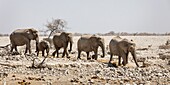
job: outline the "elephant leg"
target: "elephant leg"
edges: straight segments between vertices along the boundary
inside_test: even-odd
[[[48,57],[49,52],[46,48],[46,53]]]
[[[95,56],[96,57],[94,57],[96,61],[98,57],[98,52],[97,48],[94,52]]]
[[[28,51],[29,49],[29,54],[31,54],[31,46],[29,44]]]
[[[29,54],[31,54],[31,46],[29,41],[26,46],[27,50],[29,50]]]
[[[16,52],[18,52],[17,47],[16,45],[15,47],[14,47]]]
[[[64,57],[66,53],[66,49],[65,47],[62,55],[62,57]]]
[[[58,50],[55,50],[52,54],[54,58],[55,56],[55,55],[57,51]]]
[[[123,61],[122,63],[125,67],[126,63],[126,54],[123,54],[122,57]]]
[[[113,55],[114,54],[110,54],[110,58],[109,63],[111,63]]]
[[[37,49],[37,57],[39,55],[39,51]]]
[[[14,46],[11,46],[11,48],[10,52],[12,52],[14,48]]]
[[[44,56],[44,49],[42,52],[42,56]]]
[[[27,43],[26,46],[25,55],[29,49],[29,51],[30,55],[31,54],[30,43]]]
[[[26,54],[28,49],[26,46],[25,53],[23,54]]]
[[[80,49],[79,51],[78,49],[78,55],[77,59],[82,59],[80,57],[81,53]]]
[[[128,64],[128,54],[130,53],[126,53],[126,64]]]
[[[121,56],[118,56],[119,61],[118,59],[118,64],[120,67],[121,63]]]
[[[89,58],[89,52],[86,52],[87,56],[87,60],[90,60],[92,58]]]
[[[57,56],[58,59],[59,57],[59,50],[56,50]]]
[[[70,58],[66,47],[65,51],[65,55],[66,53],[67,58]]]

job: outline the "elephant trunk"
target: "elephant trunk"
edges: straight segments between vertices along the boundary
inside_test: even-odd
[[[102,50],[103,55],[100,57],[104,58],[105,56],[105,48],[104,44],[101,44],[100,46]]]
[[[74,42],[70,42],[70,49],[67,51],[71,52],[72,50],[72,43]]]
[[[69,54],[72,50],[73,39],[71,35],[69,37],[70,49],[68,50],[69,52]]]
[[[136,52],[134,51],[130,53],[132,54],[132,55],[136,65],[137,65],[138,68],[139,66],[136,59]]]
[[[39,51],[38,50],[38,47],[39,39],[37,36],[36,41],[36,51],[35,52]]]

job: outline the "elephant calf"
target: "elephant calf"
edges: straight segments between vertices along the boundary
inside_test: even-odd
[[[50,38],[44,38],[42,39],[48,42],[49,42],[50,46],[51,49],[53,45],[53,40]]]
[[[110,62],[111,64],[112,56],[115,55],[119,56],[119,61],[118,65],[120,65],[121,60],[121,56],[123,59],[123,63],[122,61],[123,65],[126,65],[128,62],[128,57],[129,51],[131,53],[135,62],[137,66],[139,66],[136,59],[136,56],[135,43],[131,41],[126,40],[128,39],[123,39],[120,37],[116,37],[112,39],[111,40],[109,44],[110,54],[111,55],[110,58],[109,64]]]
[[[101,37],[97,37],[94,35],[92,36],[88,37],[90,36],[81,37],[78,41],[77,43],[78,49],[78,59],[80,59],[80,55],[82,51],[86,52],[87,54],[87,60],[90,59],[92,58],[90,58],[89,57],[89,52],[95,51],[94,52],[94,56],[92,57],[93,59],[97,60],[98,47],[100,46],[102,50],[103,54],[102,57],[106,56],[105,55],[105,52],[104,39],[100,38]]]
[[[48,57],[50,46],[49,48],[49,43],[46,41],[42,40],[42,41],[38,43],[37,48],[38,46],[37,53],[37,57],[39,55],[39,51],[42,51],[42,56],[44,56],[44,51],[46,50],[47,55]]]

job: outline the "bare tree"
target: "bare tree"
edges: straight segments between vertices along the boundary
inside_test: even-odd
[[[45,26],[49,29],[47,30],[51,32],[50,33],[48,37],[48,38],[54,33],[56,33],[64,31],[65,26],[66,28],[67,22],[65,20],[61,19],[52,19],[52,22],[48,22],[47,20],[47,25]]]

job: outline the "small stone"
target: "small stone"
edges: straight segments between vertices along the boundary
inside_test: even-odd
[[[17,77],[14,75],[12,75],[12,77]]]
[[[95,73],[96,74],[100,73],[102,71],[96,70]]]
[[[169,60],[167,65],[170,65],[170,60]]]
[[[76,67],[76,65],[74,64],[70,64],[71,67]]]
[[[95,75],[90,78],[92,79],[99,79],[99,77]]]
[[[79,79],[78,78],[74,78],[69,81],[71,82],[79,82]]]
[[[111,85],[108,83],[104,84],[107,85]]]

